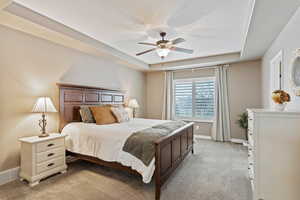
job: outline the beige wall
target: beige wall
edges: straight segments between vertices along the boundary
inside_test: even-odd
[[[228,78],[229,80],[229,104],[230,108],[231,128],[231,137],[238,139],[245,139],[245,134],[243,130],[236,124],[236,120],[238,119],[238,115],[245,111],[248,108],[260,108],[262,103],[261,102],[261,60],[257,61],[253,61],[237,63],[230,65]]]
[[[211,137],[212,130],[213,124],[214,123],[209,122],[195,122],[194,125],[194,134],[197,135],[203,136],[207,136]]]
[[[236,123],[239,114],[247,110],[245,108],[257,108],[261,107],[261,62],[260,60],[254,61],[235,63],[230,65],[229,72],[229,97],[230,105],[231,127],[231,132],[232,138],[240,139],[244,139],[244,133],[242,129],[240,129]],[[146,116],[149,118],[160,118],[162,110],[163,89],[164,85],[163,77],[163,72],[148,72],[147,75],[147,112]],[[201,69],[199,70],[195,70],[192,72],[189,70],[188,72],[182,71],[175,72],[174,78],[202,77],[201,76],[214,76],[214,69]],[[196,125],[200,127],[195,133],[201,135],[207,136],[211,135],[212,123],[197,123]]]
[[[127,96],[137,98],[141,105],[140,116],[143,116],[145,103],[145,83],[146,81],[144,73],[133,70],[105,58],[94,57],[74,50],[69,49],[41,39],[0,26],[0,92],[1,96],[0,101],[0,171],[15,167],[19,165],[19,156],[20,146],[18,140],[19,137],[39,134],[38,121],[41,115],[29,113],[37,97],[45,95],[52,98],[57,109],[58,109],[58,90],[56,86],[56,82],[63,82],[109,88],[119,88],[127,91]],[[48,117],[48,132],[58,131],[58,114],[50,114]]]
[[[146,76],[146,103],[147,101],[146,108],[146,116],[147,118],[156,119],[161,119],[162,117],[163,102],[163,98],[164,90],[163,91],[164,85],[164,72],[160,71],[156,72],[148,72]]]
[[[180,79],[193,78],[206,77],[210,77],[215,76],[213,68],[204,68],[202,69],[198,68],[200,69],[188,70],[179,70],[174,72],[174,79]]]
[[[290,76],[291,78],[291,61],[294,55],[293,55],[295,50],[300,48],[300,39],[299,41],[300,29],[299,25],[300,23],[300,7],[297,11],[293,16],[277,38],[273,43],[265,54],[263,58],[262,78],[263,84],[262,94],[263,100],[263,105],[266,109],[271,107],[271,100],[270,77],[271,76],[270,65],[271,60],[274,58],[281,49],[283,52],[283,63],[282,68],[283,68],[282,72],[283,82],[283,89],[287,91],[291,96],[291,102],[288,103],[287,109],[291,109],[300,110],[300,97],[295,96],[292,86]]]

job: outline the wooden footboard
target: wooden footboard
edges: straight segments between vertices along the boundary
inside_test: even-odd
[[[190,152],[194,153],[193,134],[193,123],[189,123],[186,128],[166,137],[162,138],[155,142],[156,147],[155,162],[155,183],[156,187],[155,192],[155,196],[156,200],[160,200],[161,187],[166,181],[172,173],[184,159],[188,154]]]

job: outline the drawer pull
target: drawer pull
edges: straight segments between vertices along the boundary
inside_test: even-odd
[[[55,144],[51,143],[47,145],[48,147],[55,146],[53,145]]]
[[[51,163],[46,166],[50,167],[54,165],[54,164],[55,163]]]
[[[54,153],[50,153],[46,156],[50,157],[54,155]]]

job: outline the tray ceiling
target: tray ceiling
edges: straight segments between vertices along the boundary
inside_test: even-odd
[[[154,64],[163,62],[160,57],[154,52],[137,57],[134,54],[152,48],[150,47],[136,44],[139,42],[155,42],[159,37],[159,31],[167,31],[167,39],[171,39],[177,37],[183,37],[187,41],[177,46],[187,48],[194,49],[193,55],[172,52],[163,61],[166,62],[215,55],[237,52],[241,52],[246,34],[249,6],[249,0],[229,0],[225,1],[221,0],[151,0],[130,0],[132,1],[112,0],[108,1],[102,0],[42,0],[14,0],[18,3],[39,13],[108,45],[148,64]]]

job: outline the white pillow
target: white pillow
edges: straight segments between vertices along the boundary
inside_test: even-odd
[[[118,123],[126,122],[130,121],[130,118],[127,111],[122,107],[111,107],[111,110],[113,114],[117,120]]]

